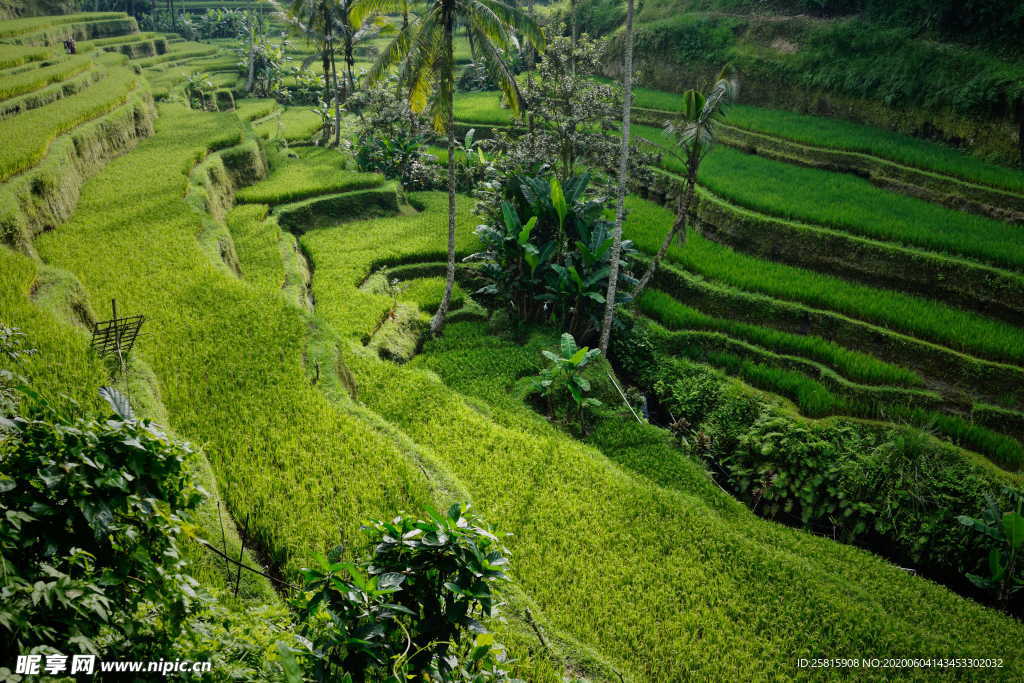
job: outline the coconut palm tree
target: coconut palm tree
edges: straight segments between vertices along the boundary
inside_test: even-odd
[[[340,144],[340,125],[341,91],[338,80],[336,58],[336,42],[340,37],[346,50],[346,57],[349,64],[348,76],[350,93],[353,86],[351,70],[352,36],[354,32],[349,17],[351,0],[290,0],[286,11],[280,13],[290,25],[300,33],[317,44],[318,50],[309,59],[321,59],[324,72],[325,89],[333,92],[335,120],[335,145]],[[280,4],[275,0],[271,0],[272,4],[280,10]],[[308,59],[304,66],[308,66]]]
[[[685,164],[686,174],[682,181],[682,191],[678,194],[674,223],[633,293],[633,299],[638,300],[673,241],[678,236],[685,242],[685,231],[692,208],[699,165],[713,146],[717,136],[717,124],[724,115],[724,106],[736,97],[738,90],[738,79],[732,66],[726,66],[718,78],[710,93],[706,96],[695,90],[684,92],[682,110],[677,121],[666,124],[666,129],[676,141],[676,148],[662,148]]]
[[[367,75],[367,86],[371,87],[381,81],[391,68],[397,67],[412,110],[416,112],[430,111],[436,131],[447,136],[448,218],[448,258],[445,290],[440,305],[431,322],[430,331],[436,335],[443,329],[454,283],[456,207],[455,194],[455,140],[453,107],[455,85],[453,43],[456,24],[465,28],[476,59],[480,59],[487,65],[514,111],[518,113],[522,103],[518,86],[504,58],[504,51],[519,47],[514,33],[519,33],[537,49],[542,47],[542,34],[536,23],[524,13],[498,0],[427,0],[421,13],[410,21],[381,53]],[[403,0],[355,0],[349,13],[352,23],[358,25],[371,15],[397,13],[402,10]]]
[[[624,206],[629,164],[633,58],[633,32],[634,0],[627,0],[627,9],[625,33],[625,47],[623,81],[624,96],[623,100],[622,143],[619,160],[616,217],[609,263],[609,280],[606,294],[605,309],[599,344],[602,355],[607,356],[608,347],[616,302],[624,213]]]

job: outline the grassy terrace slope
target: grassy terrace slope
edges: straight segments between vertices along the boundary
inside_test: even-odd
[[[1024,361],[1024,331],[1014,326],[960,310],[926,299],[851,283],[837,278],[745,255],[709,241],[692,230],[685,246],[672,245],[668,259],[694,271],[739,287],[806,303],[882,324],[959,350],[1014,362]],[[631,202],[632,215],[627,232],[641,249],[654,253],[667,225],[671,225],[672,215],[668,210],[634,198]]]
[[[701,168],[700,182],[710,190],[742,206],[774,215],[842,229],[851,233],[968,257],[1017,270],[1024,270],[1024,238],[1019,226],[952,210],[918,199],[879,189],[866,180],[849,175],[801,167],[743,153],[727,147],[720,147],[708,156]],[[637,135],[665,144],[670,143],[663,130],[646,126],[637,126]],[[674,158],[666,156],[663,160],[665,167],[677,173],[684,169]]]
[[[813,116],[775,109],[739,104],[734,104],[728,108],[726,121],[731,125],[815,146],[828,147],[867,154],[909,166],[955,177],[970,182],[1024,194],[1024,172],[986,162],[947,146],[930,142],[884,129],[835,118]],[[680,110],[680,94],[640,87],[634,89],[634,103],[640,110],[637,115],[643,119],[646,108],[656,115]]]
[[[433,453],[458,479],[488,518],[510,533],[517,580],[535,603],[538,616],[607,656],[628,680],[677,680],[693,677],[747,679],[774,675],[795,676],[794,658],[822,650],[841,654],[985,651],[1019,647],[1018,625],[853,548],[762,521],[710,485],[697,463],[679,460],[662,431],[650,430],[634,437],[658,455],[649,462],[677,459],[659,484],[615,464],[598,449],[567,437],[514,398],[510,387],[537,364],[538,345],[552,343],[548,337],[524,346],[492,337],[476,323],[453,322],[440,342],[432,343],[411,366],[396,366],[359,353],[348,356],[361,400],[398,427],[421,448]],[[365,338],[392,304],[385,296],[375,301],[357,288],[380,262],[435,261],[444,244],[443,195],[416,195],[420,215],[351,222],[307,233],[303,238],[314,264],[314,288],[319,312],[340,336]],[[949,620],[950,630],[936,626],[934,619]],[[328,299],[352,305],[319,305]],[[980,635],[992,627],[994,640]]]
[[[202,227],[201,216],[181,199],[189,185],[188,173],[208,149],[234,145],[239,139],[238,121],[232,114],[203,114],[163,105],[156,134],[133,152],[114,161],[87,185],[73,220],[36,241],[42,259],[78,275],[96,306],[116,296],[123,310],[144,312],[149,319],[149,336],[140,343],[139,354],[150,363],[159,381],[173,426],[183,436],[204,446],[216,472],[226,501],[235,517],[250,515],[255,537],[274,564],[294,570],[314,550],[337,542],[339,532],[350,540],[361,518],[420,505],[428,499],[422,480],[393,444],[310,386],[302,359],[310,340],[309,320],[281,297],[267,295],[210,260],[195,240]]]
[[[128,68],[112,68],[107,77],[94,86],[50,106],[34,109],[17,116],[0,121],[0,134],[6,142],[5,154],[0,162],[0,180],[4,180],[35,165],[45,156],[50,145],[58,136],[85,122],[104,114],[127,102],[133,91],[142,86],[139,77]]]

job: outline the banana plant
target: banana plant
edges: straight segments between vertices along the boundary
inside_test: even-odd
[[[583,374],[583,369],[601,354],[599,349],[592,349],[586,346],[579,347],[571,334],[565,332],[561,337],[558,353],[547,350],[541,351],[551,364],[531,379],[534,389],[547,400],[549,414],[554,416],[554,399],[567,392],[574,404],[580,429],[584,428],[585,410],[603,405],[598,399],[585,396],[591,389],[591,384]]]
[[[988,506],[980,519],[962,515],[957,518],[960,523],[985,536],[994,547],[990,549],[987,559],[988,576],[968,572],[967,577],[977,587],[995,592],[997,601],[1005,607],[1013,596],[1024,588],[1024,565],[1021,561],[1024,549],[1024,495],[1010,491],[1009,497],[1015,509],[1003,512],[995,498],[989,497]]]

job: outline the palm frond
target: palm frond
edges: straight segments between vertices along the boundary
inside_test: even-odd
[[[526,13],[499,0],[460,0],[460,7],[471,4],[482,5],[488,9],[506,26],[523,35],[535,50],[542,52],[545,46],[542,28]]]
[[[377,58],[371,66],[365,77],[366,87],[372,87],[378,83],[391,68],[405,62],[413,45],[414,40],[420,29],[422,19],[410,23],[396,35],[384,50],[380,52]]]
[[[403,0],[354,0],[348,10],[348,17],[350,25],[354,28],[360,27],[370,16],[397,13],[401,13],[404,4]]]
[[[498,52],[495,44],[485,38],[477,41],[480,47],[480,53],[488,70],[495,79],[515,114],[519,115],[523,107],[523,98],[519,86],[504,57]]]

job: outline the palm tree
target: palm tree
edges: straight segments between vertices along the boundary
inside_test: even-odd
[[[734,69],[730,66],[726,65],[707,97],[693,89],[683,93],[683,105],[678,122],[666,124],[666,129],[675,139],[678,149],[665,149],[685,164],[686,174],[683,180],[683,191],[678,194],[675,220],[673,225],[634,291],[633,298],[638,300],[674,239],[678,236],[685,242],[685,231],[691,210],[696,187],[697,175],[700,164],[715,142],[717,134],[717,123],[724,115],[724,104],[734,99],[738,90],[738,82]]]
[[[405,26],[384,50],[367,74],[367,85],[371,87],[379,82],[392,67],[398,67],[400,79],[406,89],[411,109],[415,112],[430,111],[436,131],[447,136],[448,222],[448,259],[445,291],[440,305],[431,322],[430,330],[435,336],[443,328],[454,284],[456,207],[455,188],[455,140],[453,111],[454,81],[453,37],[456,24],[464,26],[476,58],[481,58],[495,77],[514,111],[518,114],[522,101],[518,86],[502,52],[518,46],[513,31],[520,32],[536,49],[542,47],[542,34],[536,23],[525,14],[499,0],[428,0],[422,13]],[[403,0],[355,0],[350,11],[351,23],[360,24],[370,15],[400,12]]]
[[[623,119],[622,120],[622,143],[619,162],[616,216],[609,266],[609,280],[606,294],[605,309],[599,344],[602,355],[607,356],[608,347],[614,315],[617,291],[624,215],[624,203],[628,173],[630,142],[630,126],[632,94],[633,46],[633,28],[634,0],[627,0],[627,10],[625,34]]]
[[[345,39],[351,40],[349,14],[351,0],[290,0],[287,12],[282,14],[289,23],[300,32],[317,43],[319,49],[310,59],[322,59],[324,74],[325,90],[333,92],[335,120],[335,145],[340,144],[340,117],[341,101],[336,62],[336,39],[339,34]],[[278,6],[276,0],[272,0],[272,4]],[[347,43],[349,53],[352,46]],[[349,75],[351,80],[351,66]]]

